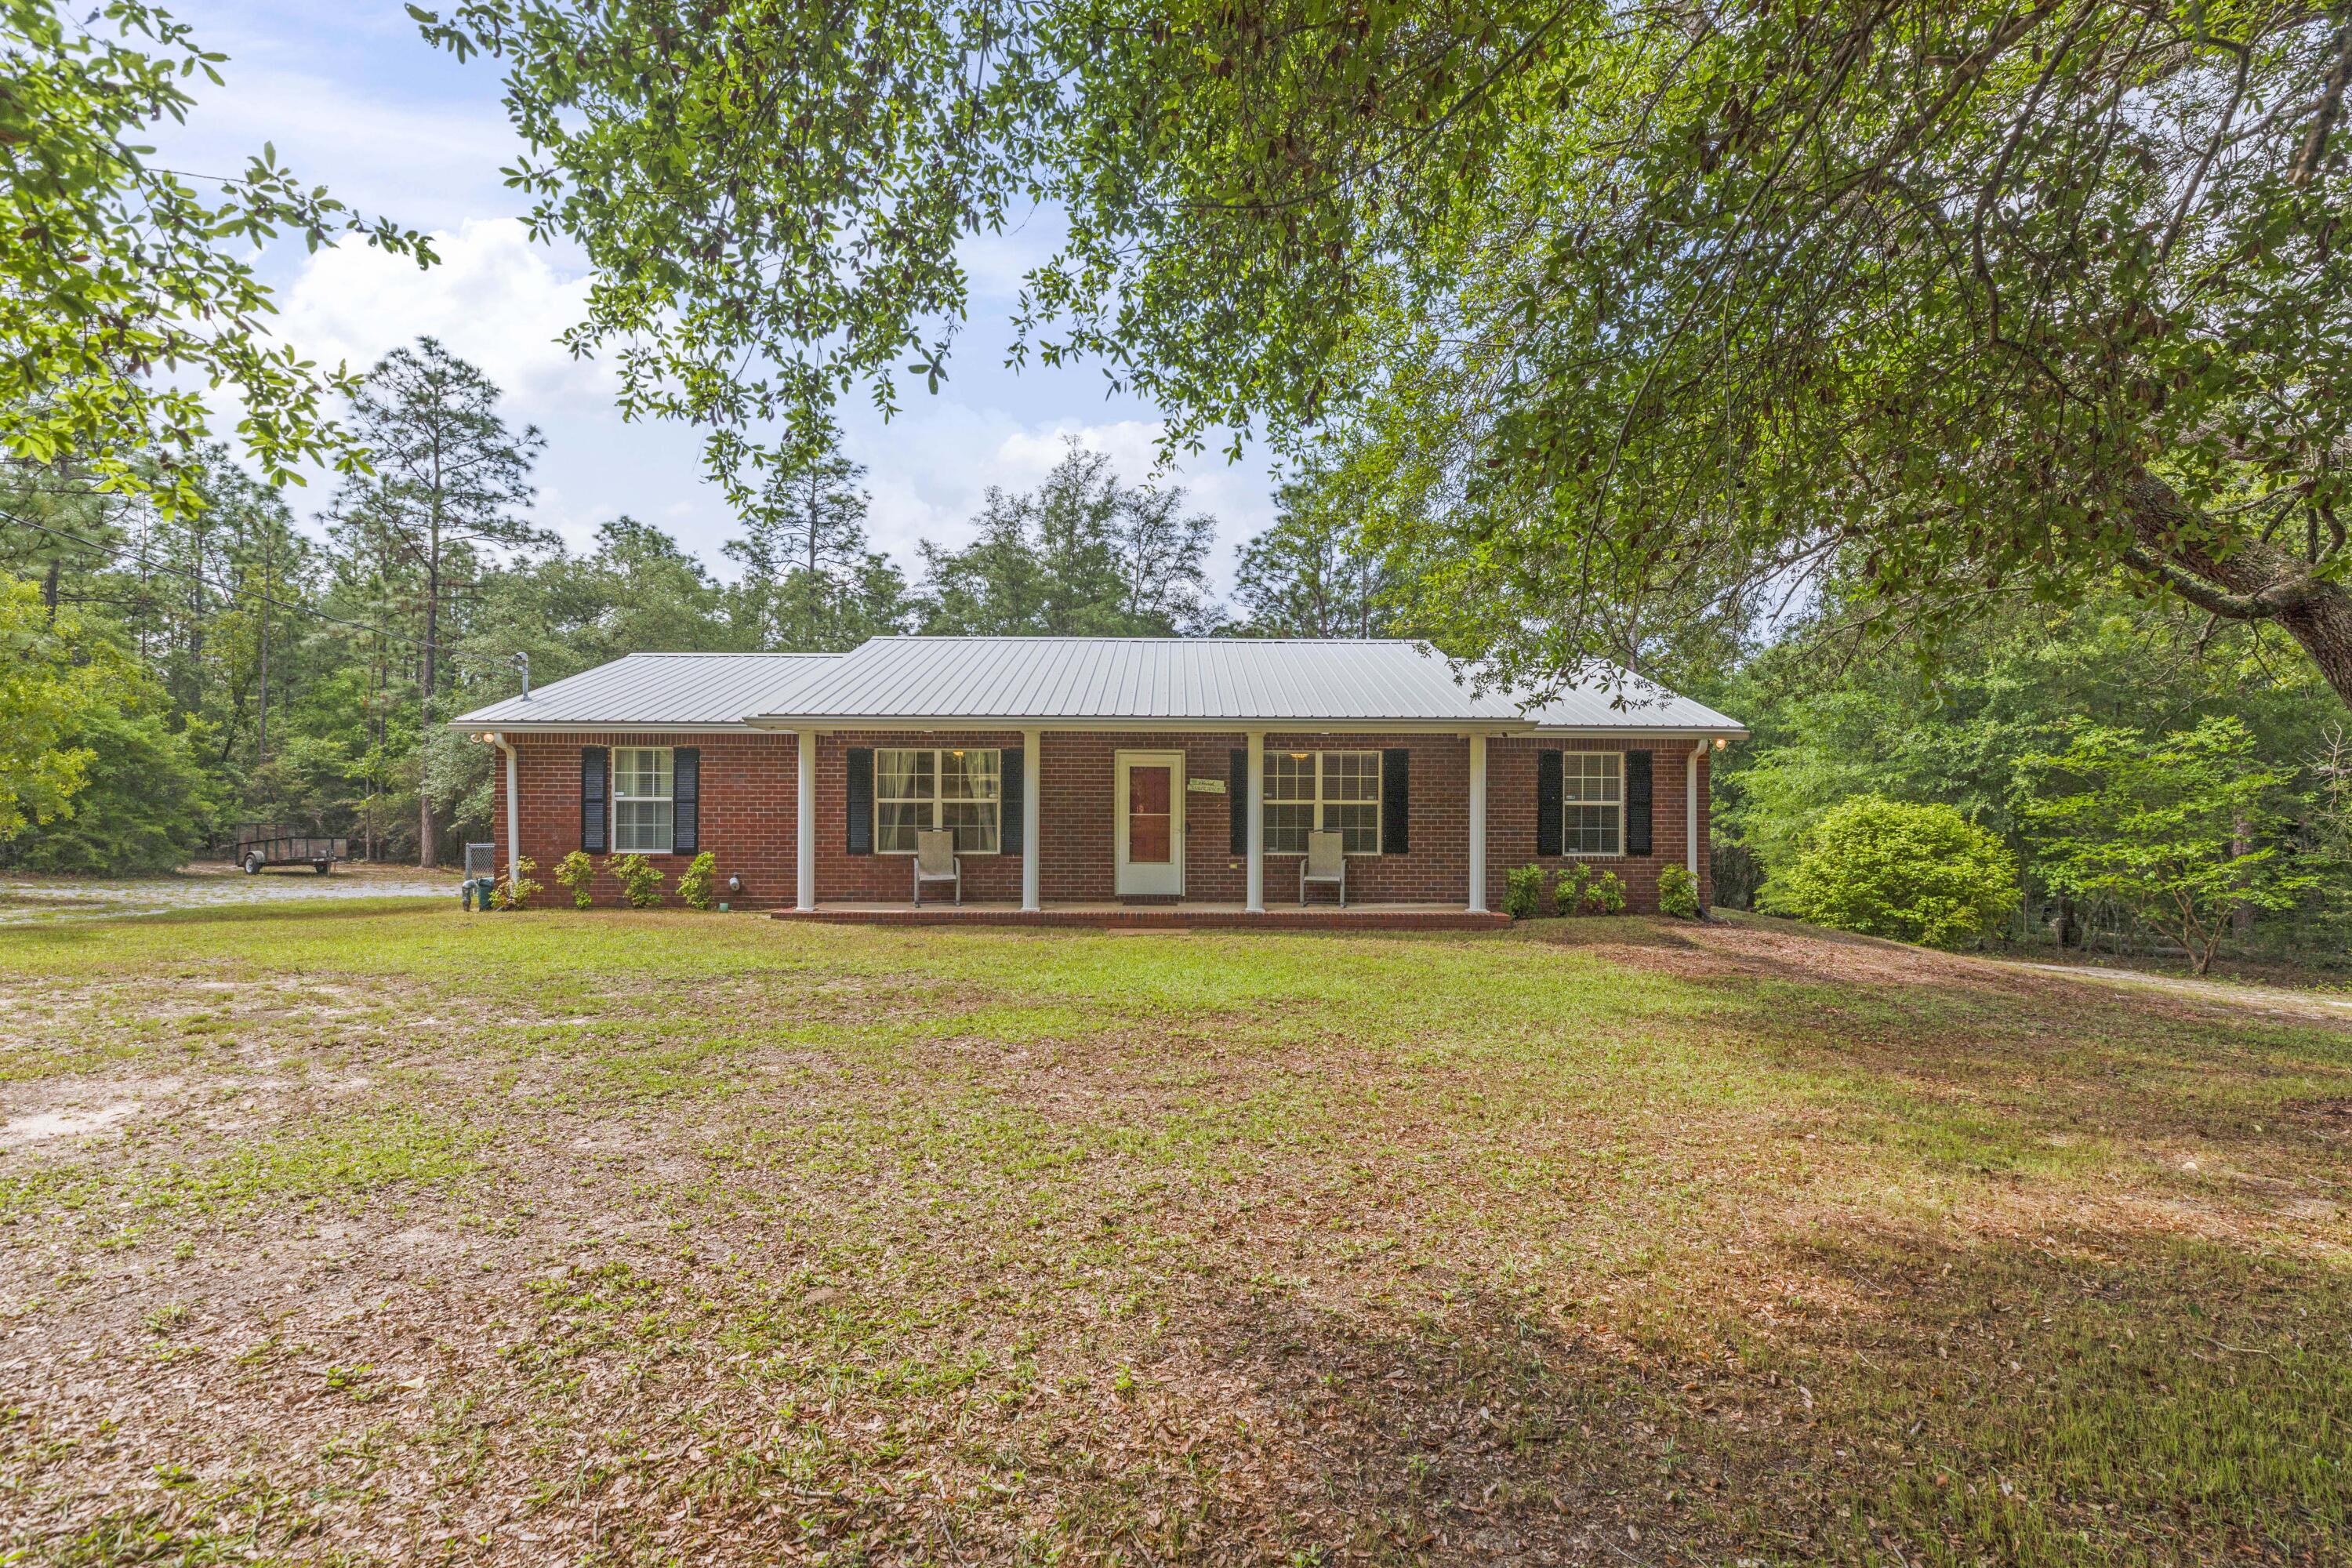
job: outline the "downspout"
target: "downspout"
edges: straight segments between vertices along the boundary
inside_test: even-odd
[[[509,887],[520,881],[520,819],[516,752],[502,731],[491,734],[490,740],[504,755],[509,837],[508,875]]]
[[[1685,763],[1682,782],[1682,821],[1690,846],[1683,864],[1695,879],[1698,876],[1698,753],[1706,745],[1706,741],[1691,741],[1691,753]],[[1700,905],[1700,910],[1706,910],[1706,905]]]

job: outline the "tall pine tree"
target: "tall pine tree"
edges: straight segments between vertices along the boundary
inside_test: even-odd
[[[869,499],[861,486],[866,468],[829,452],[778,468],[764,487],[760,504],[744,518],[744,537],[726,542],[724,552],[744,568],[737,596],[741,615],[762,647],[796,650],[843,650],[873,637],[904,630],[909,611],[903,575],[887,556],[871,550],[864,526]]]
[[[352,402],[353,433],[372,453],[374,473],[345,481],[331,511],[331,530],[346,551],[371,561],[385,580],[409,588],[417,628],[416,678],[419,733],[431,732],[441,679],[442,624],[451,600],[486,553],[529,552],[554,542],[515,514],[532,500],[531,464],[544,442],[534,426],[516,433],[497,412],[500,391],[486,375],[428,335],[379,361]],[[418,863],[430,867],[439,859],[436,814],[430,790],[419,790]]]

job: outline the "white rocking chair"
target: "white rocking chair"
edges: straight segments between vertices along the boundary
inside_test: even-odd
[[[919,908],[923,886],[927,882],[950,882],[954,884],[954,902],[961,905],[961,859],[955,853],[955,834],[949,830],[925,830],[917,833],[917,851],[914,862],[914,903]]]
[[[1312,883],[1328,883],[1338,886],[1339,908],[1346,908],[1346,859],[1342,834],[1314,830],[1307,835],[1307,850],[1300,869],[1299,903],[1305,905],[1308,885]]]

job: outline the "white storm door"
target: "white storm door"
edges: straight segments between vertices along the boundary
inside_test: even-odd
[[[1117,753],[1114,782],[1117,802],[1115,890],[1120,895],[1181,895],[1183,890],[1183,811],[1185,795],[1184,756],[1181,752],[1121,752]]]

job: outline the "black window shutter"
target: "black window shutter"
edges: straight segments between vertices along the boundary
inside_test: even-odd
[[[608,749],[604,747],[583,747],[581,752],[581,823],[580,847],[586,853],[600,854],[607,851]]]
[[[873,796],[874,749],[854,746],[846,750],[846,783],[847,852],[856,856],[873,853]]]
[[[1229,851],[1235,856],[1246,856],[1248,848],[1247,799],[1248,795],[1248,751],[1244,748],[1234,748],[1229,752],[1229,814],[1230,825]]]
[[[1009,855],[1024,853],[1024,753],[1021,748],[1008,748],[1001,752],[1000,844],[1002,852]]]
[[[1564,802],[1562,753],[1556,750],[1543,750],[1537,754],[1537,855],[1554,856],[1561,854]]]
[[[1624,753],[1625,852],[1628,856],[1647,856],[1653,853],[1653,752],[1636,749]]]
[[[1399,747],[1383,749],[1382,757],[1381,787],[1381,850],[1383,854],[1404,854],[1409,852],[1409,791],[1410,749]]]
[[[698,748],[676,748],[673,752],[673,853],[692,855],[698,849]]]

